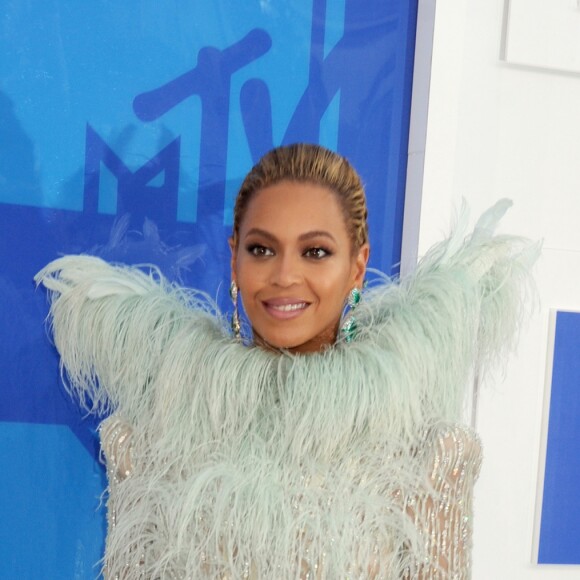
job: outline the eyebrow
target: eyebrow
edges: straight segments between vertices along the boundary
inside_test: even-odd
[[[303,241],[318,237],[325,237],[331,240],[336,243],[334,236],[328,232],[323,230],[314,230],[301,234],[298,238],[299,241]],[[278,241],[275,235],[265,230],[258,228],[251,228],[247,233],[245,237],[252,235],[260,235],[274,242]]]

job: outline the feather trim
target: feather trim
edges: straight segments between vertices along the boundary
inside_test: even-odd
[[[237,343],[229,336],[225,319],[206,295],[169,284],[154,267],[147,274],[135,268],[111,265],[91,256],[67,256],[51,263],[35,277],[50,290],[53,334],[70,390],[86,409],[102,415],[114,411],[131,423],[134,471],[129,480],[114,486],[114,509],[119,512],[116,526],[109,531],[107,554],[109,571],[145,570],[145,577],[169,577],[168,572],[196,577],[218,577],[227,572],[236,577],[304,577],[305,571],[324,570],[323,578],[357,577],[379,553],[379,569],[395,576],[425,556],[420,537],[400,497],[424,496],[427,465],[420,452],[429,434],[442,423],[459,422],[466,382],[475,365],[487,364],[509,345],[522,317],[522,292],[539,249],[521,238],[491,235],[508,203],[501,202],[482,216],[472,235],[466,236],[462,221],[449,239],[433,248],[420,263],[414,275],[395,284],[386,279],[370,288],[357,311],[359,336],[349,344],[341,341],[324,352],[304,356],[269,352]]]

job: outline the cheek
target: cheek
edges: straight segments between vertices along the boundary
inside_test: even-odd
[[[351,288],[350,273],[350,269],[345,266],[330,268],[325,272],[318,275],[313,283],[316,286],[321,297],[325,298],[330,304],[334,305],[338,304],[341,308],[347,295]]]
[[[247,259],[245,255],[238,255],[236,260],[235,273],[238,285],[241,288],[253,279],[251,264]]]
[[[251,261],[243,257],[237,260],[235,272],[236,279],[242,300],[245,306],[250,303],[250,298],[264,285],[263,280],[264,276],[263,269],[258,267]]]

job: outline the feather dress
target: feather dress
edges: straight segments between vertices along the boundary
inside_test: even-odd
[[[132,267],[114,266],[90,256],[68,256],[50,263],[35,279],[50,291],[52,329],[68,387],[86,409],[107,417],[101,435],[107,457],[109,480],[109,525],[104,562],[105,577],[127,579],[210,578],[311,579],[376,578],[468,578],[470,574],[471,499],[482,453],[475,433],[459,425],[468,379],[510,347],[523,314],[523,295],[529,284],[529,270],[540,249],[520,238],[492,235],[496,224],[510,203],[503,201],[486,212],[470,235],[461,220],[451,237],[433,248],[422,260],[412,276],[394,283],[386,279],[371,285],[357,311],[358,336],[350,343],[341,340],[323,352],[306,355],[271,352],[232,340],[226,320],[205,295],[170,284],[153,267],[147,272]]]

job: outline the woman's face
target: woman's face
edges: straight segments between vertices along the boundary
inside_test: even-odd
[[[238,247],[232,247],[232,275],[238,285],[244,308],[252,326],[257,343],[298,352],[315,352],[335,341],[341,314],[349,291],[355,286],[362,288],[369,248],[367,244],[353,255],[351,242],[339,202],[335,194],[325,187],[309,183],[283,181],[255,193],[249,203],[240,226]]]

